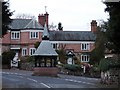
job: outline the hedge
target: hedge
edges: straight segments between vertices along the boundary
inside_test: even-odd
[[[71,71],[75,71],[82,70],[81,65],[72,65],[66,64],[65,63],[64,68],[70,70]]]

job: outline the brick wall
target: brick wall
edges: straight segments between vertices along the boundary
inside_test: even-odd
[[[46,76],[57,76],[58,70],[58,68],[54,67],[42,67],[38,68],[40,67],[35,67],[33,70],[33,75]]]
[[[95,44],[94,43],[90,43],[90,50],[81,50],[81,44],[80,43],[76,44],[72,44],[74,43],[70,44],[59,44],[59,48],[61,49],[68,50],[72,50],[77,53],[84,52],[90,52],[95,48]]]

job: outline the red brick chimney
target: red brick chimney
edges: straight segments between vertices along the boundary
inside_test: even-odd
[[[47,27],[48,27],[48,23],[49,15],[47,12],[44,14],[39,14],[38,18],[38,22],[44,27],[45,21],[46,20]]]
[[[96,33],[97,29],[97,24],[96,20],[92,20],[91,25],[91,32]]]

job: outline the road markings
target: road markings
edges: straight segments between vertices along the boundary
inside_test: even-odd
[[[3,72],[1,73],[6,74],[10,74],[21,75],[27,75],[25,74],[15,73]]]
[[[91,80],[99,80],[101,79],[93,78],[81,77],[81,79],[83,79],[88,80],[86,79]]]
[[[1,72],[5,74],[11,74],[8,72]]]
[[[95,85],[96,84],[86,82],[80,81],[70,79],[66,79],[64,80],[74,82],[78,83],[82,83],[91,85]]]
[[[43,83],[39,83],[41,84],[48,88],[52,88],[51,87]]]
[[[29,78],[27,78],[27,79],[37,83],[39,81]]]

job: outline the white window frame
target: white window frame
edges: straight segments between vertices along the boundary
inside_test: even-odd
[[[53,49],[57,50],[58,48],[58,44],[56,43],[52,43],[52,45]],[[55,47],[54,48],[54,46],[55,46]]]
[[[11,39],[20,39],[20,31],[12,31],[11,34]]]
[[[27,48],[22,48],[22,56],[24,56],[28,55],[27,52]]]
[[[90,43],[81,43],[81,50],[90,50]]]
[[[39,37],[39,32],[37,31],[30,31],[30,35],[29,33],[30,37],[30,39],[38,39]]]
[[[90,55],[86,55],[82,54],[81,57],[81,62],[89,62],[90,60]]]
[[[29,50],[29,54],[30,56],[34,54],[36,50],[36,48],[30,48]]]

